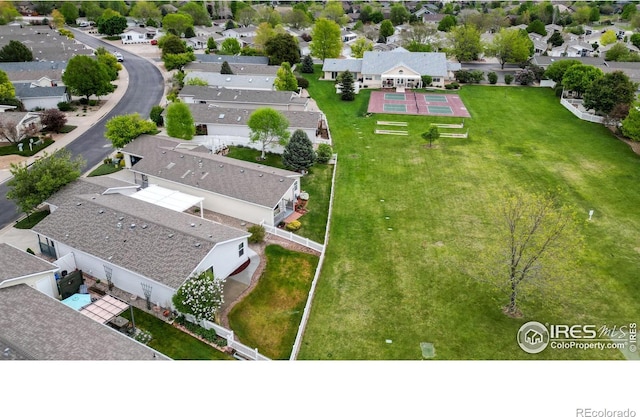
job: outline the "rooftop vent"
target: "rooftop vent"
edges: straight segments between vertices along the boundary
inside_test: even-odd
[[[167,236],[170,238],[171,238],[175,235],[172,233],[171,233]]]
[[[117,219],[121,221],[125,219],[123,218],[125,217],[121,216]]]
[[[224,113],[223,113],[219,115],[218,118],[219,119],[224,119],[225,115]]]
[[[191,227],[195,227],[195,223],[191,223],[190,225]]]
[[[103,208],[102,210],[101,208],[98,212],[99,214],[103,214],[104,212]]]
[[[263,177],[263,174],[261,173],[260,172],[259,177]]]
[[[130,228],[133,229],[137,226],[135,225],[137,224],[133,223],[131,225],[130,223]]]
[[[250,84],[252,82],[252,78],[251,77],[248,81]]]
[[[201,245],[201,244],[202,243],[198,242],[193,246],[198,247],[202,246]]]
[[[207,175],[208,177],[209,172],[205,172],[200,178],[200,180],[203,180]]]
[[[180,177],[184,179],[191,171],[192,170],[188,170]]]
[[[240,169],[240,172],[243,173],[244,173],[244,169]]]
[[[122,223],[119,222],[116,224],[117,228],[122,228]]]
[[[285,180],[281,178],[279,181],[282,182]]]
[[[166,154],[166,151],[162,151],[162,154]]]
[[[224,168],[222,167],[225,165],[221,164],[219,166],[220,168]]]
[[[83,203],[80,202],[76,203],[76,206],[81,206],[82,204]]]
[[[226,82],[230,82],[231,81],[231,77],[227,77],[225,80]]]
[[[148,225],[146,224],[144,224],[140,227],[143,229],[149,228],[148,227]]]
[[[172,162],[170,163],[165,167],[168,169],[170,169],[176,165],[174,164],[176,163]]]
[[[180,158],[184,158],[184,155],[180,155]]]
[[[237,122],[240,122],[241,118],[241,117],[240,115],[237,119]]]

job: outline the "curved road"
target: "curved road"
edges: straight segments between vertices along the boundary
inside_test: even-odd
[[[140,113],[143,118],[148,118],[152,106],[159,104],[164,92],[164,80],[158,68],[147,60],[113,46],[84,33],[74,30],[77,40],[93,48],[103,46],[110,50],[117,49],[124,57],[123,63],[127,70],[129,77],[127,90],[122,98],[107,115],[100,120],[66,147],[74,155],[81,155],[87,162],[85,171],[96,165],[112,152],[111,143],[104,138],[105,124],[111,117],[123,114]],[[21,215],[13,201],[6,199],[8,189],[6,182],[0,185],[0,223],[0,230],[8,224],[18,219]]]

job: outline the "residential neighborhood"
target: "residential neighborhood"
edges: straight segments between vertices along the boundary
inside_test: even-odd
[[[633,192],[640,176],[640,3],[631,1],[308,1],[100,1],[0,1],[0,192],[0,359],[23,361],[261,361],[384,362],[483,361],[637,361],[638,289],[640,194]]]

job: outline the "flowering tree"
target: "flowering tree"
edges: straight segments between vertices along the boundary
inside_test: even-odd
[[[180,313],[193,315],[198,322],[202,320],[214,321],[217,312],[224,302],[223,291],[224,279],[215,278],[212,272],[209,270],[203,272],[194,274],[181,286],[173,297],[172,301],[175,307]]]

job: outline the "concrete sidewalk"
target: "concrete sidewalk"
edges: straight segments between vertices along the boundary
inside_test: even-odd
[[[43,157],[44,153],[51,154],[55,151],[64,147],[76,139],[99,121],[112,110],[115,105],[119,102],[127,90],[128,86],[129,77],[124,65],[122,69],[119,73],[119,78],[111,83],[117,86],[114,92],[104,97],[105,102],[97,111],[85,116],[67,116],[67,124],[77,126],[74,130],[55,139],[54,143],[30,157],[24,159],[21,163],[29,165]],[[0,184],[9,180],[12,176],[9,168],[0,169]]]

